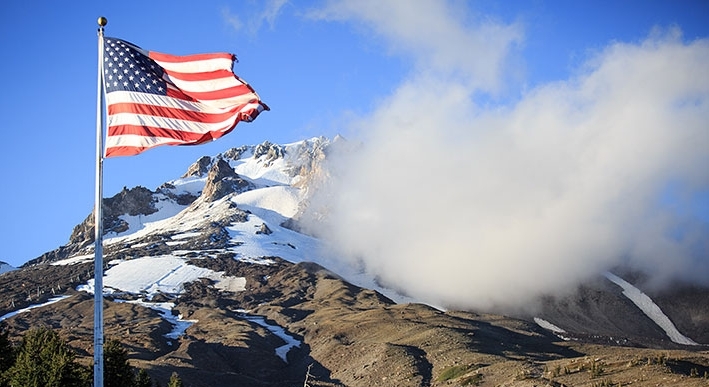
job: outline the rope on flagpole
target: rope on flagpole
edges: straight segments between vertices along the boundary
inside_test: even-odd
[[[103,115],[104,111],[103,98],[103,76],[104,28],[107,24],[107,19],[102,16],[98,18],[98,59],[96,129],[96,175],[94,216],[95,228],[94,291],[94,382],[93,387],[103,387],[103,365],[103,346],[104,342],[103,327],[103,224],[102,219],[103,175]]]

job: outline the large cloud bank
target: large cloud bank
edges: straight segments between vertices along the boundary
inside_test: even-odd
[[[356,23],[387,41],[393,53],[411,57],[415,65],[405,81],[372,112],[354,124],[353,130],[363,145],[345,159],[334,162],[330,189],[320,198],[317,208],[328,207],[329,216],[321,232],[342,255],[361,265],[384,283],[425,301],[447,306],[481,308],[522,306],[541,294],[562,294],[584,280],[622,264],[647,271],[657,286],[678,279],[709,284],[709,220],[706,211],[709,185],[709,40],[684,41],[678,29],[657,31],[642,42],[612,44],[589,58],[569,79],[537,86],[510,102],[495,102],[507,78],[514,78],[514,53],[524,36],[520,26],[464,18],[465,11],[437,1],[332,3],[315,15],[320,18]]]

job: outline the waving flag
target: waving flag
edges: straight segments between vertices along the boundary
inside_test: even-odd
[[[162,145],[194,145],[212,141],[230,132],[241,121],[249,122],[255,119],[261,111],[269,109],[250,86],[233,73],[234,54],[218,53],[178,56],[146,51],[124,40],[106,37],[104,41],[104,53],[103,74],[108,115],[105,157],[135,155],[151,148]]]

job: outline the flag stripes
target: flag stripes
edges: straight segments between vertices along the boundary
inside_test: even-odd
[[[231,71],[235,57],[231,54],[221,53],[180,56],[145,51],[123,40],[106,37],[105,44],[104,77],[108,118],[105,152],[106,157],[134,155],[159,145],[195,145],[214,140],[228,133],[241,121],[251,122],[264,110],[270,110],[250,86]]]

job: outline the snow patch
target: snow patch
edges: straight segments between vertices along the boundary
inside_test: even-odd
[[[184,284],[195,281],[201,278],[207,278],[215,281],[215,287],[225,290],[234,291],[241,291],[245,289],[246,281],[244,277],[225,277],[223,272],[215,272],[209,269],[199,267],[188,264],[185,259],[173,256],[157,256],[153,257],[143,257],[125,261],[111,261],[116,263],[104,273],[104,294],[110,294],[117,291],[139,294],[146,294],[150,298],[157,293],[178,294],[184,292]],[[94,279],[90,279],[88,283],[76,288],[90,293],[94,293]]]
[[[621,278],[609,272],[603,273],[607,279],[619,286],[623,289],[623,294],[629,299],[647,316],[661,328],[663,329],[671,341],[679,344],[690,345],[699,345],[696,342],[680,333],[671,321],[653,301],[651,298],[634,286]]]
[[[284,362],[288,363],[287,359],[287,355],[290,350],[295,347],[300,347],[301,342],[289,335],[283,327],[273,324],[269,324],[263,316],[257,316],[248,314],[248,311],[242,310],[237,310],[241,317],[264,327],[283,340],[285,344],[275,349],[276,355],[280,357]]]
[[[0,317],[0,322],[6,319],[14,316],[20,313],[26,312],[32,309],[38,308],[52,304],[60,301],[71,296],[66,295],[62,295],[64,296],[59,296],[51,298],[46,302],[41,304],[32,305],[22,309],[12,312],[6,314]]]
[[[533,319],[537,325],[554,333],[565,333],[567,332],[563,329],[543,319],[536,317]]]
[[[75,256],[61,260],[50,263],[50,265],[57,266],[71,265],[92,261],[94,257],[93,253],[89,255],[81,255]]]
[[[184,320],[182,315],[174,315],[171,310],[174,308],[175,304],[171,302],[147,302],[143,300],[131,300],[124,302],[138,305],[152,309],[160,313],[164,319],[173,325],[173,330],[164,336],[169,339],[177,339],[182,336],[189,327],[199,320]]]

